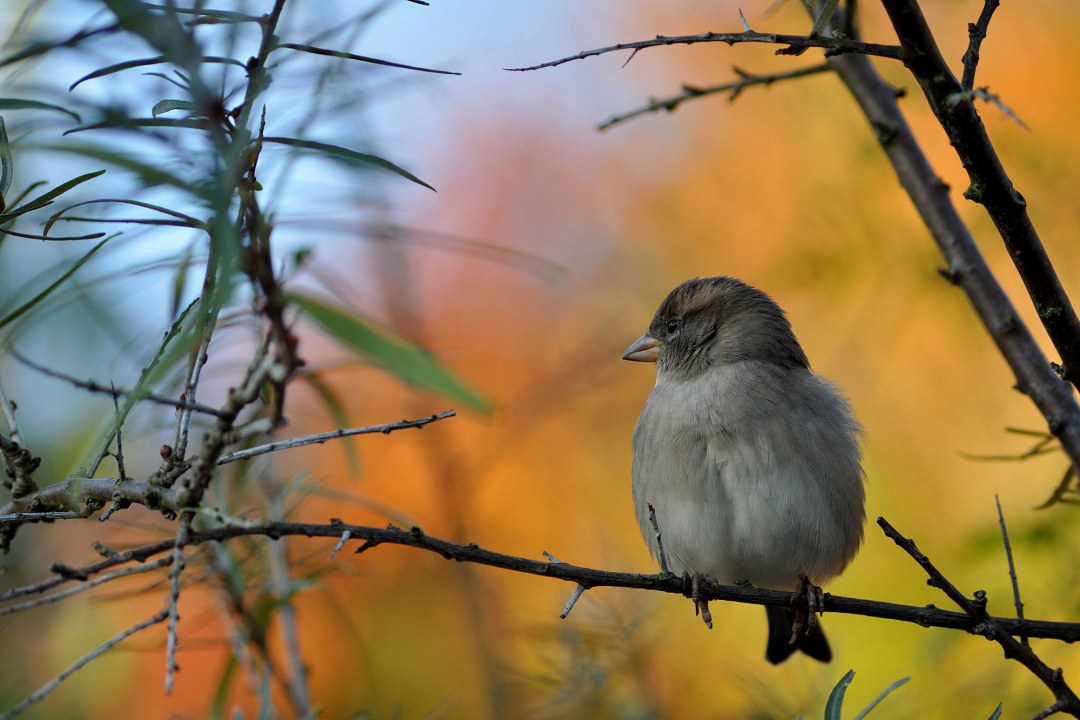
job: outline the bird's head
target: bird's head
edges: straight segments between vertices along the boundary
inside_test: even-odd
[[[659,374],[689,378],[704,372],[711,367],[739,362],[762,362],[788,367],[809,368],[807,359],[780,307],[765,293],[734,278],[722,277],[690,279],[674,289],[660,305],[646,333],[629,347],[622,357],[626,360],[658,363]]]

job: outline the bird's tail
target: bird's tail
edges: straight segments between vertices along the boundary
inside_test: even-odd
[[[766,606],[769,630],[766,658],[771,664],[780,664],[798,650],[819,661],[826,662],[831,661],[831,650],[819,622],[809,634],[803,632],[797,636],[794,643],[790,642],[795,615],[793,610],[781,607]]]

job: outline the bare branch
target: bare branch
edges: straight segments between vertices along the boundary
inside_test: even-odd
[[[276,540],[286,536],[323,537],[338,541],[347,530],[351,539],[363,542],[356,552],[363,552],[383,544],[403,545],[428,551],[459,562],[470,562],[511,571],[554,578],[581,585],[587,589],[602,587],[634,588],[689,596],[690,589],[682,577],[604,571],[577,566],[564,562],[548,562],[503,554],[481,548],[474,544],[456,544],[427,535],[417,527],[407,530],[394,527],[380,528],[348,524],[336,520],[326,524],[299,523],[279,521],[254,521],[202,530],[192,530],[186,539],[187,547],[219,542],[239,537],[263,536]],[[925,627],[936,627],[981,633],[980,623],[965,613],[942,610],[931,605],[920,607],[837,596],[826,594],[825,610],[832,613],[853,614],[912,623]],[[42,592],[67,582],[82,581],[108,569],[133,562],[144,562],[156,556],[171,552],[177,543],[174,537],[118,553],[85,567],[54,566],[56,576],[34,585],[14,589],[0,595],[0,601]],[[995,626],[1008,635],[1061,640],[1068,642],[1080,641],[1080,623],[1073,623],[992,617]],[[751,587],[727,586],[708,579],[701,587],[703,598],[761,605],[790,607],[791,593]]]
[[[867,117],[881,146],[892,164],[901,183],[948,263],[947,278],[961,287],[1016,377],[1016,387],[1029,396],[1049,422],[1051,432],[1058,437],[1073,463],[1080,463],[1080,412],[1070,387],[1057,375],[990,269],[949,196],[949,189],[933,170],[898,106],[896,92],[881,76],[867,58],[855,54],[829,59]],[[843,24],[839,11],[833,21]]]
[[[345,429],[273,442],[224,455],[218,459],[218,464],[224,464],[246,459],[267,453],[313,444],[321,444],[330,440],[365,434],[387,434],[399,430],[413,428],[421,428],[427,425],[456,415],[456,411],[451,409],[422,418],[411,420],[406,420],[376,425]]]
[[[1008,565],[1017,617],[1022,620],[1024,616],[1023,605],[1012,550],[1011,544],[1009,540],[1007,529],[999,497],[995,493],[995,502],[998,515],[1000,528]],[[1021,635],[1021,641],[1025,646],[1029,645],[1028,637]]]
[[[884,0],[884,5],[900,40],[906,66],[919,83],[933,112],[946,132],[971,181],[963,196],[982,205],[994,223],[1037,311],[1062,361],[1062,377],[1080,388],[1080,320],[1066,294],[1027,211],[1027,202],[1006,174],[972,101],[951,104],[948,99],[964,90],[943,58],[916,0]],[[1073,402],[1068,414],[1044,413],[1052,425],[1080,423],[1080,413]],[[1080,461],[1075,446],[1067,449],[1074,462]]]
[[[715,33],[709,32],[696,35],[676,36],[657,35],[655,39],[623,43],[581,52],[577,54],[532,66],[506,69],[515,73],[552,67],[594,56],[630,49],[635,53],[643,49],[660,46],[720,42],[730,45],[741,43],[756,43],[785,45],[777,54],[800,54],[809,48],[821,48],[826,50],[826,56],[830,56],[851,53],[903,60],[903,50],[898,46],[869,43],[839,37],[807,36],[751,32],[737,33]]]
[[[5,350],[20,362],[36,371],[53,378],[62,380],[76,387],[90,392],[108,395],[115,399],[136,394],[132,390],[118,388],[114,385],[105,386],[91,380],[83,380],[52,369],[39,364],[20,354],[9,345]],[[171,398],[151,393],[138,392],[136,396],[147,401],[180,409],[197,412],[213,416],[220,416],[220,411],[213,407]]]
[[[969,45],[962,59],[964,68],[961,84],[965,90],[973,89],[976,70],[980,57],[980,51],[981,45],[986,36],[990,20],[1000,4],[1000,0],[985,0],[984,6],[976,23],[969,23],[968,27],[969,39]]]
[[[933,565],[927,556],[920,552],[913,541],[903,536],[880,516],[876,521],[887,536],[906,552],[922,567],[929,577],[928,584],[941,590],[970,616],[975,624],[971,631],[997,642],[1001,646],[1007,658],[1016,660],[1027,668],[1050,689],[1057,701],[1054,706],[1061,711],[1080,717],[1080,700],[1065,681],[1061,669],[1051,669],[1027,646],[1016,640],[1013,633],[1004,628],[998,619],[989,615],[986,609],[987,599],[984,591],[976,591],[974,599],[966,597]]]
[[[123,631],[84,655],[62,672],[18,704],[0,715],[0,720],[6,720],[19,714],[45,697],[70,676],[130,636],[163,621],[168,614],[163,610],[153,616]]]
[[[683,85],[681,94],[662,99],[652,99],[643,107],[609,118],[597,126],[598,130],[603,131],[633,118],[662,111],[671,112],[677,109],[681,104],[690,100],[724,92],[730,92],[729,100],[733,102],[744,89],[755,86],[767,86],[776,82],[804,77],[828,71],[832,68],[826,63],[786,72],[763,75],[751,74],[736,67],[732,69],[740,76],[739,80],[703,88]]]

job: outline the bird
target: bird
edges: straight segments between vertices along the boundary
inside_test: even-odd
[[[793,591],[791,607],[766,605],[769,633],[765,659],[777,665],[798,651],[826,663],[833,653],[814,613],[824,607],[822,584],[837,576],[851,562],[863,539],[865,496],[860,426],[846,400],[834,384],[814,374],[783,310],[768,294],[733,277],[692,278],[673,289],[660,305],[645,333],[626,350],[621,359],[656,363],[656,380],[634,429],[632,439],[632,494],[639,527],[652,555],[692,582],[695,607],[711,628],[711,614],[699,588],[705,577],[724,583]],[[803,596],[809,612],[793,609]]]

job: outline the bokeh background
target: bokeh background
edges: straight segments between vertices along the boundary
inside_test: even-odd
[[[359,178],[305,163],[277,165],[280,247],[311,249],[314,267],[308,280],[424,345],[498,404],[491,417],[467,414],[418,432],[367,438],[281,454],[264,473],[305,483],[288,510],[296,519],[421,526],[430,534],[531,558],[547,552],[576,565],[641,572],[654,570],[635,525],[629,490],[629,434],[653,381],[653,368],[618,361],[669,289],[690,276],[733,274],[769,292],[786,309],[816,371],[843,387],[864,425],[869,517],[865,547],[828,591],[838,594],[912,604],[950,604],[872,523],[881,514],[908,536],[964,591],[987,590],[994,614],[1014,612],[993,498],[998,494],[1009,525],[1028,617],[1061,620],[1078,618],[1076,510],[1068,505],[1039,511],[1067,466],[1058,452],[1022,462],[975,460],[972,455],[1021,453],[1036,441],[1005,428],[1045,428],[959,291],[938,276],[941,259],[845,88],[829,74],[746,91],[732,104],[719,95],[599,133],[597,123],[656,97],[733,78],[732,65],[762,73],[812,64],[817,57],[776,58],[772,47],[702,45],[613,54],[526,74],[503,71],[626,40],[740,29],[739,3],[713,0],[386,3],[348,40],[354,52],[464,73],[454,78],[347,66],[327,92],[345,107],[312,124],[328,140],[371,146],[439,188],[436,194],[389,176]],[[566,621],[557,618],[573,587],[555,581],[455,563],[416,550],[388,547],[326,561],[332,542],[284,540],[293,562],[319,572],[295,597],[314,700],[328,718],[820,717],[830,689],[850,667],[857,673],[847,697],[859,709],[898,677],[912,679],[874,711],[875,718],[988,717],[1000,701],[1008,718],[1029,716],[1052,701],[1040,684],[980,637],[852,616],[824,617],[836,656],[828,666],[798,657],[777,668],[764,662],[765,625],[761,608],[718,603],[708,632],[685,599],[614,589],[590,590]],[[989,104],[979,110],[1070,294],[1077,293],[1080,154],[1075,137],[1080,57],[1071,36],[1080,16],[1074,2],[1005,3],[994,18],[977,77],[1023,120],[1025,128]],[[181,668],[173,696],[162,695],[164,628],[130,640],[56,690],[30,717],[202,717],[211,714],[231,650],[229,612],[212,586],[193,582],[181,597]],[[129,385],[167,323],[166,275],[147,271],[111,295],[90,290],[22,333],[19,347],[61,369]],[[9,706],[107,636],[161,607],[163,586],[149,582],[3,619],[0,695]],[[87,398],[0,357],[1,376],[20,401],[24,434],[56,479],[75,470],[93,427],[111,412],[107,399]],[[303,333],[302,354],[344,400],[350,423],[361,425],[427,414],[450,406],[353,360],[313,330]],[[150,512],[135,509],[103,525],[25,528],[3,565],[13,584],[44,577],[51,561],[86,562],[92,538],[116,544],[169,532]],[[902,105],[996,272],[1041,342],[1044,336],[998,238],[979,207],[959,199],[966,177],[913,82],[894,63],[876,62],[890,80],[909,91]],[[925,3],[928,19],[956,70],[981,1]],[[0,282],[9,287],[74,250],[8,238]],[[116,48],[98,48],[34,68],[9,82],[64,88]],[[800,2],[741,4],[754,29],[804,34],[810,26]],[[31,34],[58,38],[96,11],[92,2],[50,2],[34,15]],[[317,392],[293,395],[287,435],[335,427]],[[104,257],[93,273],[116,273],[161,251],[159,236],[141,236]],[[269,118],[301,113],[312,90],[300,71],[279,80]],[[167,412],[149,420],[124,443],[150,451],[130,474],[154,470],[154,450],[169,436]],[[290,10],[296,28],[331,27],[359,10],[345,2]],[[127,86],[88,83],[71,94],[136,102],[151,80],[133,73]],[[82,169],[48,154],[26,153],[26,175],[64,180]],[[1046,662],[1080,678],[1080,651],[1062,644],[1038,642]],[[866,39],[896,41],[879,7],[860,2]],[[223,703],[254,714],[258,694],[237,681]],[[18,127],[51,138],[67,127],[52,118]],[[24,3],[12,1],[0,9],[8,33]]]

